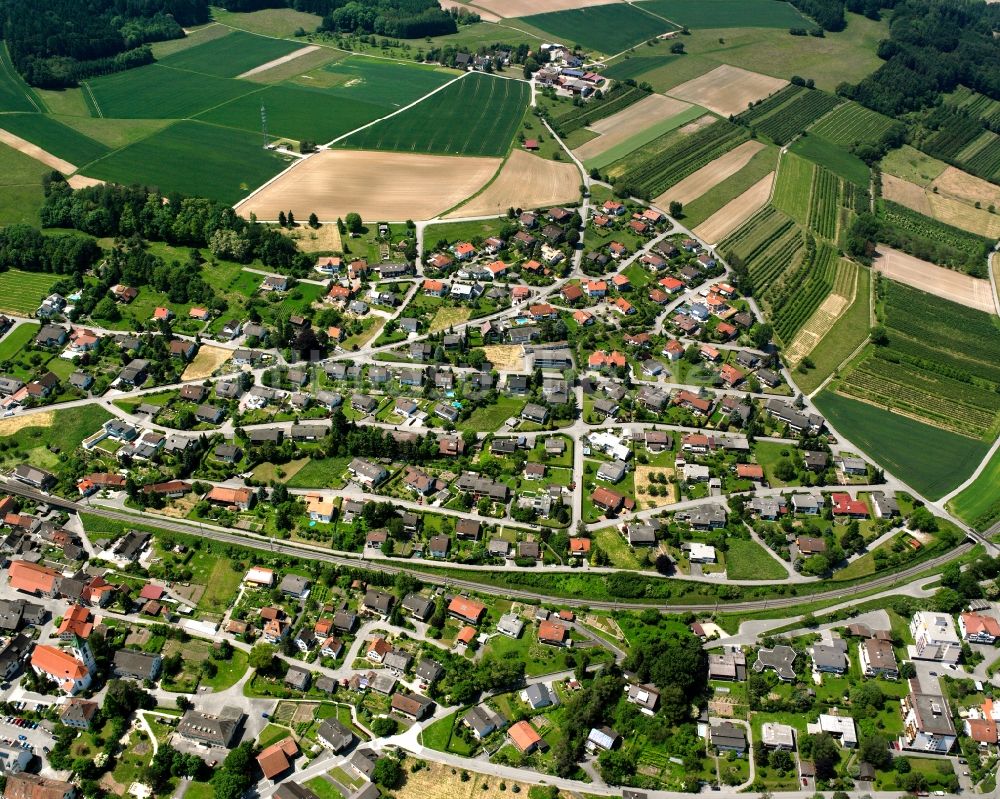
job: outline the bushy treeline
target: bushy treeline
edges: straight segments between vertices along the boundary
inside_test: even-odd
[[[238,216],[230,206],[208,199],[185,197],[179,194],[164,195],[141,186],[128,187],[108,184],[74,190],[56,173],[46,181],[45,200],[40,216],[43,227],[73,228],[98,237],[138,237],[151,241],[162,241],[175,245],[207,248],[217,257],[244,263],[258,258],[269,267],[304,275],[311,267],[311,259],[298,251],[293,241],[275,230]]]
[[[15,68],[30,84],[44,88],[61,88],[74,85],[83,78],[126,69],[151,62],[153,57],[146,43],[183,37],[183,26],[205,23],[209,18],[207,0],[90,0],[82,3],[71,0],[50,0],[42,4],[27,0],[0,0],[0,25]]]
[[[373,34],[397,38],[416,38],[449,34],[457,31],[458,13],[445,12],[436,0],[317,0],[223,0],[218,4],[230,11],[251,11],[272,7],[290,7],[296,10],[320,15],[324,18],[319,30],[340,33]]]
[[[886,115],[894,116],[935,104],[941,92],[951,92],[960,84],[1000,100],[1000,46],[991,33],[994,27],[1000,25],[1000,9],[974,0],[899,0],[894,5],[890,27],[890,37],[879,44],[878,54],[885,62],[880,68],[854,86],[842,83],[838,92]]]
[[[793,6],[814,19],[823,29],[834,32],[841,31],[846,27],[845,12],[845,0],[791,0]]]

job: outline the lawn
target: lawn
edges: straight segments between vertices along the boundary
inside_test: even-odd
[[[304,46],[295,42],[234,30],[227,35],[197,45],[161,59],[159,63],[172,68],[196,72],[217,77],[233,78],[247,71],[293,52]]]
[[[421,741],[424,746],[438,751],[451,752],[463,756],[469,756],[472,752],[472,747],[463,739],[457,735],[453,734],[455,726],[462,714],[458,712],[450,715],[435,722],[421,732]]]
[[[138,182],[157,187],[166,192],[175,191],[190,195],[203,196],[229,203],[235,202],[282,170],[287,164],[283,158],[261,148],[259,135],[196,122],[182,121],[95,162],[87,171],[88,176],[128,184]]]
[[[282,740],[291,734],[289,728],[277,725],[272,723],[268,723],[258,736],[257,743],[261,748],[265,748],[278,741]]]
[[[17,314],[23,316],[32,315],[39,306],[42,300],[49,294],[56,277],[49,273],[41,272],[25,272],[14,268],[0,273],[0,311]],[[29,325],[28,330],[33,329]]]
[[[594,532],[594,545],[607,555],[613,567],[624,569],[639,569],[640,565],[635,551],[618,532],[615,528],[604,528]]]
[[[816,390],[867,338],[870,330],[870,309],[871,275],[868,269],[859,269],[855,300],[808,356],[816,366],[805,373],[796,372],[793,377],[801,390],[808,394]]]
[[[429,225],[425,228],[424,235],[425,246],[436,247],[438,242],[444,241],[450,244],[462,241],[471,241],[497,235],[508,222],[507,218],[497,219],[438,223]],[[436,299],[417,294],[411,302],[411,306],[416,303]]]
[[[106,146],[57,121],[50,116],[42,114],[8,114],[2,118],[2,128],[77,166],[82,166],[106,154],[109,150]]]
[[[778,479],[774,472],[780,461],[787,458],[795,448],[791,445],[757,440],[753,443],[754,453],[758,461],[763,468],[769,485],[780,487],[788,484]]]
[[[319,799],[344,799],[342,795],[325,776],[321,775],[306,782],[305,787],[312,791]]]
[[[729,538],[726,555],[727,577],[731,579],[750,580],[778,580],[787,578],[787,571],[760,545],[753,540]]]
[[[39,329],[39,325],[32,323],[26,323],[15,328],[0,341],[0,363],[10,360],[22,349],[25,344],[33,340]],[[0,291],[11,291],[10,285],[5,285],[5,280],[11,272],[0,273]]]
[[[616,54],[678,27],[659,16],[639,9],[650,4],[631,5],[613,4],[538,14],[520,18],[523,22],[553,35],[555,39],[568,45],[579,44],[586,48],[609,54]]]
[[[212,677],[203,676],[199,682],[199,688],[209,688],[217,692],[229,688],[239,681],[247,671],[248,663],[248,654],[242,651],[234,649],[231,659],[214,661],[219,671]]]
[[[60,410],[46,411],[19,419],[0,421],[0,435],[8,446],[0,455],[0,467],[7,468],[25,460],[43,469],[55,469],[59,463],[59,456],[50,447],[63,451],[74,451],[84,439],[96,431],[112,415],[101,407],[92,404]]]
[[[519,80],[500,78],[479,73],[471,73],[390,120],[385,120],[348,137],[339,144],[343,147],[452,155],[502,156],[507,153],[516,130],[522,119],[530,94],[527,84]]]
[[[802,15],[789,4],[772,0],[644,0],[638,6],[669,19],[678,25],[694,29],[729,27],[749,28],[756,27],[768,28],[813,27],[814,23]]]
[[[233,562],[210,551],[198,550],[189,564],[194,572],[192,582],[205,585],[205,591],[197,604],[201,613],[221,616],[231,605],[237,593],[243,575],[242,571],[233,570]]]
[[[41,182],[44,175],[50,171],[44,164],[4,144],[0,144],[0,224],[38,224],[38,216],[44,200]]]
[[[940,497],[963,482],[984,457],[989,445],[982,441],[969,438],[884,410],[878,407],[823,390],[815,399],[816,405],[835,428],[870,457],[921,494],[933,500]]]
[[[527,626],[519,639],[513,639],[503,635],[492,637],[486,647],[485,651],[500,659],[516,659],[525,663],[525,672],[528,677],[558,672],[567,669],[566,656],[570,650],[538,643],[534,628]]]
[[[343,487],[344,483],[343,477],[350,459],[349,457],[310,460],[287,481],[288,488],[338,488]]]
[[[503,425],[507,418],[518,416],[526,403],[522,398],[500,396],[494,404],[476,408],[468,418],[459,422],[456,426],[460,431],[471,430],[485,432],[493,432]]]
[[[821,137],[816,135],[805,135],[796,140],[790,147],[791,151],[820,165],[825,167],[842,178],[862,187],[867,188],[869,184],[870,172],[869,167],[856,156]]]
[[[964,521],[978,530],[986,530],[1000,518],[1000,455],[999,449],[992,457],[978,478],[949,502],[949,508]]]

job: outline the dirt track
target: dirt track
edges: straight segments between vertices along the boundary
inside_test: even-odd
[[[66,175],[70,175],[77,170],[76,166],[50,153],[22,138],[0,128],[0,141],[30,157]]]
[[[728,203],[692,231],[699,237],[709,243],[717,243],[747,220],[768,202],[776,173],[771,172],[738,197]]]
[[[422,155],[386,152],[325,150],[301,162],[236,207],[243,217],[255,213],[260,220],[275,220],[280,210],[292,210],[297,218],[306,219],[313,211],[323,220],[334,220],[356,211],[367,221],[394,221],[431,219],[473,194],[491,178],[500,165],[500,159]]]
[[[714,161],[691,174],[655,199],[654,204],[663,206],[671,201],[677,201],[686,204],[702,196],[724,180],[733,175],[747,165],[756,153],[763,149],[764,145],[757,141],[747,141]]]
[[[990,313],[997,313],[989,280],[974,278],[959,272],[943,268],[880,244],[878,250],[879,254],[872,264],[876,270],[897,281],[958,304]]]
[[[667,94],[706,108],[724,117],[741,113],[746,110],[750,103],[765,98],[787,85],[787,81],[727,65],[722,65],[699,77],[681,84],[669,90]]]
[[[518,17],[550,12],[576,9],[585,7],[610,4],[619,2],[619,0],[481,0],[474,5],[488,10],[501,17]]]
[[[480,194],[444,217],[482,216],[505,213],[509,207],[531,208],[579,200],[580,172],[570,163],[547,160],[523,151],[514,150],[495,180]]]
[[[574,154],[582,161],[602,154],[640,132],[662,121],[675,116],[691,107],[688,103],[661,95],[653,94],[613,115],[587,126],[593,131],[601,135],[597,138],[589,141],[574,150]]]
[[[310,45],[294,51],[286,55],[260,65],[237,76],[237,78],[247,78],[271,69],[294,60],[300,57],[319,50],[319,46],[315,45]]]

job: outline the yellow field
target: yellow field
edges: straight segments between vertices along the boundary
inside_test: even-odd
[[[182,375],[182,380],[200,380],[210,376],[227,360],[231,357],[232,353],[229,349],[202,344],[200,348],[192,361],[187,367]]]
[[[430,324],[429,331],[431,333],[447,330],[452,327],[468,320],[471,315],[471,309],[464,307],[444,307],[439,309]]]
[[[517,345],[489,345],[483,347],[486,357],[494,366],[497,370],[516,371],[520,371],[524,369],[523,348]]]
[[[511,789],[516,783],[499,778],[472,773],[472,778],[466,782],[462,782],[459,770],[454,770],[449,766],[428,761],[428,767],[411,773],[407,768],[407,780],[403,788],[393,793],[399,799],[472,799],[476,796],[480,799],[507,799],[511,794]],[[521,795],[527,797],[530,785],[520,782],[519,787]],[[506,782],[506,790],[502,791],[499,784]]]
[[[0,436],[8,436],[28,427],[36,427],[43,428],[52,426],[54,419],[54,415],[50,410],[25,416],[19,416],[4,419],[0,419]]]
[[[305,225],[293,229],[279,228],[279,231],[296,241],[300,250],[310,253],[321,252],[337,252],[342,251],[342,240],[336,224],[331,220],[315,229]]]
[[[648,487],[655,484],[649,478],[654,473],[663,473],[669,478],[673,476],[674,470],[670,468],[636,464],[634,478],[637,502],[644,508],[661,507],[674,504],[676,500],[676,486],[669,485],[670,491],[668,496],[654,496],[648,493]],[[663,486],[661,482],[654,485]]]

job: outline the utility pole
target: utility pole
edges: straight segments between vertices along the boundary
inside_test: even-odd
[[[262,102],[260,112],[261,116],[261,120],[263,140],[263,147],[266,149],[269,143],[269,137],[268,130],[266,109]]]

